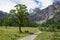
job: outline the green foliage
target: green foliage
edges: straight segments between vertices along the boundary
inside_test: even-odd
[[[55,32],[53,38],[53,40],[60,40],[60,32]]]
[[[26,26],[33,27],[38,27],[40,25],[34,22],[30,21],[28,22],[27,22]]]
[[[43,27],[39,27],[40,32],[41,31],[45,31],[45,28]]]
[[[26,27],[36,27],[40,25],[32,21],[31,22],[29,18],[30,16],[26,6],[22,4],[16,4],[18,5],[14,6],[15,8],[10,10],[10,13],[7,14],[6,18],[1,18],[0,16],[0,26],[6,26],[7,29],[7,26],[13,26]]]
[[[36,40],[60,40],[60,32],[54,32],[53,36],[52,33],[53,32],[43,32],[43,33],[38,35],[35,39]]]
[[[4,21],[4,18],[0,17],[0,26],[2,26]]]
[[[22,27],[23,26],[24,26],[26,21],[28,21],[29,15],[29,14],[26,8],[27,8],[25,5],[21,4],[17,4],[15,7],[15,9],[10,10],[10,13],[13,13],[16,17],[14,20],[18,25]]]
[[[36,40],[52,40],[52,37],[50,32],[43,32],[43,33],[38,35],[35,39]]]

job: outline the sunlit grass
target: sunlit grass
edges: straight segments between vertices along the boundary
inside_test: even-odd
[[[38,28],[30,27],[22,27],[22,29],[23,33],[19,33],[18,27],[8,27],[7,29],[4,27],[0,27],[0,40],[16,40],[14,39],[24,37],[30,35],[30,33],[34,33],[34,32],[38,31]],[[28,33],[24,32],[27,30],[30,32]]]
[[[39,31],[38,27],[22,27],[22,30],[23,32],[27,30],[31,33],[33,33]]]
[[[60,32],[55,32],[54,36],[54,40],[60,40]]]
[[[34,39],[37,40],[52,40],[51,32],[44,32],[40,34]]]
[[[42,34],[40,34],[34,39],[37,40],[60,40],[60,32],[54,32],[53,36],[52,33],[53,32],[42,32]]]

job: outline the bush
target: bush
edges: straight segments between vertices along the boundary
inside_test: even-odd
[[[43,27],[39,27],[40,32],[41,31],[45,31],[45,28]]]

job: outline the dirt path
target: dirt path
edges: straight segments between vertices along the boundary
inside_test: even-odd
[[[29,36],[23,38],[17,39],[20,40],[34,40],[34,38],[39,34],[43,32],[38,31],[40,32],[37,32]]]

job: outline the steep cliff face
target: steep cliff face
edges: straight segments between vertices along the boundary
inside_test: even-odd
[[[55,2],[51,5],[44,9],[39,12],[41,13],[38,13],[30,17],[32,21],[34,21],[40,24],[41,23],[43,23],[50,19],[51,19],[56,16],[57,13],[60,12],[60,1],[56,1],[58,2]]]

